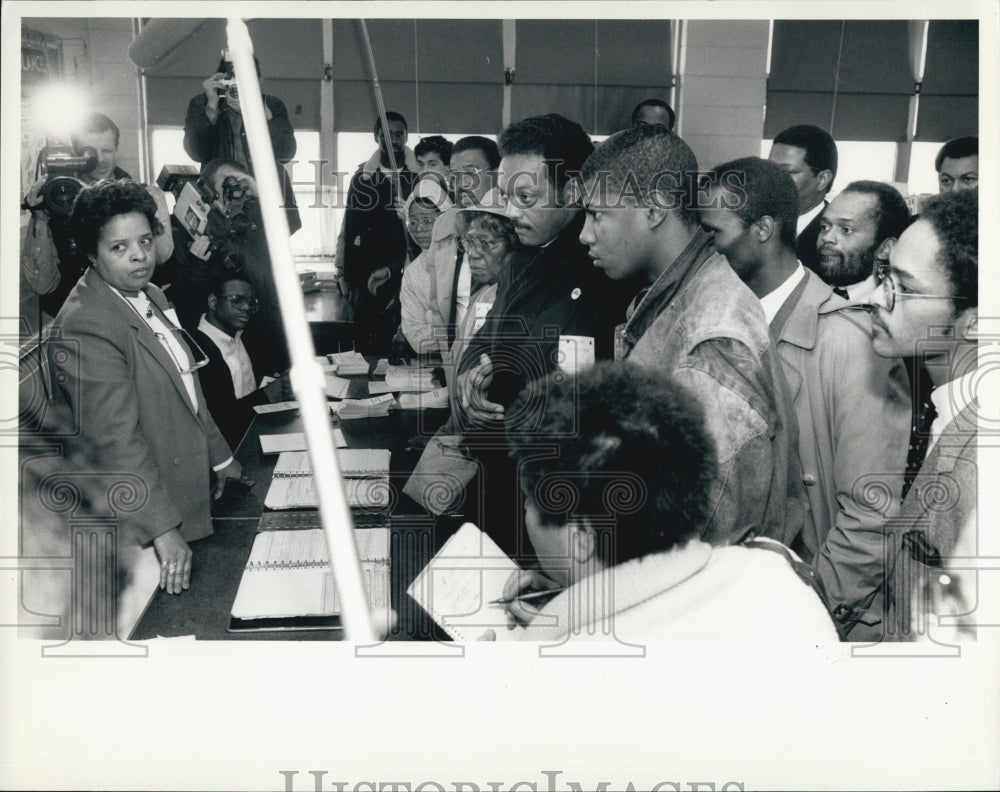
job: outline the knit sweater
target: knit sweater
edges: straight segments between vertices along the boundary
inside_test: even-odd
[[[781,555],[766,550],[732,546],[715,548],[695,538],[681,547],[631,560],[581,579],[550,601],[523,633],[520,640],[548,641],[616,639],[627,642],[674,641],[770,641],[818,644],[838,642],[837,632],[819,597],[794,571]]]

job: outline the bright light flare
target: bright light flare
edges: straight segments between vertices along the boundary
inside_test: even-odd
[[[40,86],[32,95],[32,120],[35,130],[40,134],[51,140],[67,140],[80,129],[90,104],[86,95],[81,89],[61,83]]]

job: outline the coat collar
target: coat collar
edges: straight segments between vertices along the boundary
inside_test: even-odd
[[[784,323],[778,327],[775,335],[777,340],[808,350],[815,349],[818,337],[818,326],[820,317],[840,311],[854,303],[833,293],[833,288],[807,267],[805,287],[801,291],[797,288],[779,312],[779,315],[790,307],[790,312]],[[851,312],[843,314],[870,333],[870,322],[866,315],[854,317]]]
[[[954,469],[963,450],[970,444],[975,445],[979,420],[978,404],[974,399],[962,410],[955,417],[944,429],[927,456],[919,473],[923,474],[925,467],[929,475],[949,473]]]
[[[623,333],[624,339],[630,349],[634,346],[683,286],[715,252],[710,235],[699,228],[681,254],[657,279],[651,286],[639,295],[628,309],[626,323]]]
[[[118,317],[135,330],[138,343],[149,352],[159,365],[163,368],[184,402],[195,416],[200,417],[191,403],[190,397],[175,363],[143,318],[125,302],[121,296],[115,293],[93,267],[89,267],[84,276],[84,282],[94,295],[99,305],[104,307],[106,315]],[[171,306],[163,293],[156,285],[149,284],[146,289],[146,293],[151,303],[163,313]]]

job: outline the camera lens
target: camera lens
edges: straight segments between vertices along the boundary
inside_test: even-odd
[[[42,190],[42,196],[48,210],[55,215],[66,217],[71,215],[76,197],[84,185],[75,178],[64,176],[57,176],[46,183]]]

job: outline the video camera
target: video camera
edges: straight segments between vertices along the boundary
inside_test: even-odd
[[[46,208],[53,216],[68,218],[72,212],[76,196],[85,185],[80,177],[94,169],[97,164],[97,151],[87,146],[78,152],[70,142],[61,140],[47,140],[46,145],[39,154],[39,164],[48,178],[40,193]]]
[[[228,240],[242,239],[248,232],[257,228],[257,224],[247,210],[257,199],[249,192],[245,184],[233,177],[227,177],[223,180],[221,201],[219,194],[200,177],[196,168],[189,165],[165,165],[157,178],[157,185],[166,192],[171,192],[176,198],[173,215],[192,239],[199,235],[209,237],[209,252],[222,248]]]

